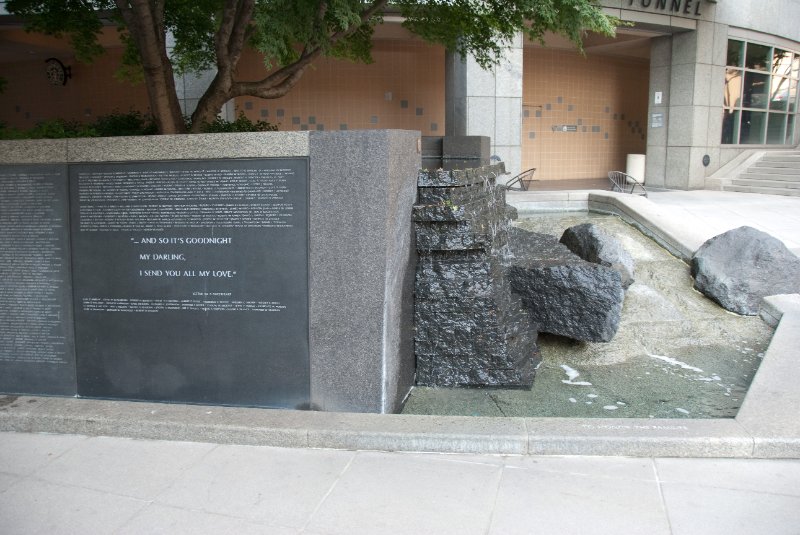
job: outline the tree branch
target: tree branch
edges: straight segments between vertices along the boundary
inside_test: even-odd
[[[246,43],[250,31],[251,21],[255,6],[255,0],[242,0],[239,4],[235,17],[234,23],[228,39],[228,54],[232,59],[234,65],[238,64],[239,59]]]
[[[387,5],[388,0],[374,0],[371,6],[362,11],[359,24],[351,26],[345,30],[333,34],[329,39],[331,44],[335,44],[342,39],[351,35],[374,16]]]
[[[229,41],[232,33],[236,18],[238,0],[226,0],[222,12],[222,18],[220,26],[215,35],[214,41],[215,51],[217,58],[227,57]]]
[[[265,98],[276,98],[285,94],[298,82],[307,67],[322,55],[323,51],[322,45],[309,49],[305,46],[299,59],[293,63],[277,70],[260,80],[253,82],[240,82],[234,84],[234,92],[236,96],[249,95]],[[359,19],[359,23],[351,25],[347,29],[334,33],[328,37],[328,43],[333,45],[351,35],[361,27],[386,6],[389,0],[374,0],[371,5],[362,11]],[[324,1],[320,7],[319,14],[323,15],[322,6],[328,6]],[[276,96],[263,96],[267,94],[271,95],[274,91],[281,93]]]

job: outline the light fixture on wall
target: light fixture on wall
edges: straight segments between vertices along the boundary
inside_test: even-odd
[[[45,72],[49,83],[53,85],[66,85],[68,79],[72,78],[71,67],[66,66],[59,60],[53,57],[45,60],[46,65]]]

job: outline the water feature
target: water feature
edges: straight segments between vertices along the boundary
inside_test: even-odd
[[[560,236],[567,227],[589,221],[616,237],[631,254],[636,262],[636,282],[627,290],[620,326],[615,338],[610,343],[582,343],[563,338],[539,334],[539,343],[542,359],[533,388],[529,390],[490,388],[440,388],[414,387],[402,413],[492,416],[707,418],[734,417],[772,336],[772,329],[756,317],[745,317],[729,313],[693,289],[688,265],[671,255],[651,240],[616,217],[583,212],[539,215],[515,222],[520,228]]]

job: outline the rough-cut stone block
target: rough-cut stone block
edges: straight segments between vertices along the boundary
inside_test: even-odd
[[[457,205],[465,204],[485,195],[493,195],[492,188],[487,188],[484,183],[478,183],[465,186],[437,187],[418,187],[418,205],[435,205],[447,203],[451,203]]]
[[[634,262],[632,257],[617,240],[592,223],[584,223],[566,229],[559,242],[566,245],[569,250],[586,261],[612,268],[619,272],[623,286],[626,290],[634,281]]]
[[[515,258],[507,271],[513,291],[521,296],[522,301],[538,331],[551,333],[583,341],[608,342],[613,338],[619,325],[624,297],[620,274],[611,268],[589,263],[577,257],[552,236],[516,229],[511,229],[510,245]]]
[[[434,355],[417,355],[417,384],[421,386],[480,386],[527,387],[533,382],[534,368],[531,364],[531,360],[538,359],[538,350],[533,353],[521,353],[516,361],[512,360],[502,367],[494,367],[484,359],[474,356],[438,354]]]
[[[488,182],[493,184],[497,176],[505,173],[505,167],[503,163],[491,165],[479,167],[472,169],[460,169],[446,170],[442,169],[432,170],[420,170],[418,177],[418,187],[441,187],[468,186],[474,184],[480,184]]]
[[[800,293],[800,260],[780,240],[751,227],[744,226],[729,231],[708,240],[696,252],[691,261],[691,272],[695,280],[694,287],[729,311],[745,315],[757,315],[762,298],[771,295]]]
[[[487,250],[491,245],[491,240],[485,233],[477,232],[469,222],[460,222],[432,225],[415,223],[415,228],[417,240],[416,245],[418,251],[444,251],[467,250]]]
[[[413,209],[419,259],[416,272],[415,298],[415,352],[417,359],[417,384],[429,386],[487,386],[530,387],[538,355],[535,332],[517,297],[512,295],[502,262],[508,251],[508,209],[505,202],[505,190],[494,185],[494,178],[505,169],[500,165],[460,171],[421,171],[418,182],[419,204]]]
[[[459,254],[446,253],[440,254],[426,254],[420,257],[417,266],[417,272],[415,294],[417,299],[432,298],[469,296],[474,297],[488,297],[493,288],[493,266],[485,254],[474,252],[464,251]]]

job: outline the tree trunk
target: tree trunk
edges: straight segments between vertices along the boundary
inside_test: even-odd
[[[116,4],[140,53],[151,111],[161,134],[185,133],[186,129],[176,92],[173,69],[166,50],[166,38],[164,26],[164,0],[116,0]]]
[[[224,104],[231,98],[233,98],[229,80],[224,80],[222,75],[218,72],[214,79],[202,96],[198,103],[196,108],[191,117],[191,133],[199,133],[206,124],[212,123],[220,112]]]
[[[192,132],[199,132],[206,123],[213,122],[223,105],[230,99],[244,95],[268,99],[279,98],[287,94],[297,83],[311,64],[323,55],[323,48],[319,46],[303,50],[299,58],[293,63],[279,68],[259,81],[248,82],[236,81],[237,66],[246,43],[248,26],[251,22],[255,1],[251,0],[226,0],[221,26],[215,37],[215,46],[217,73],[214,80],[200,100],[196,109],[192,116]],[[388,4],[388,0],[373,0],[362,9],[359,22],[328,36],[329,44],[334,44],[351,35]],[[327,5],[323,0],[320,4],[319,19],[321,24]]]

